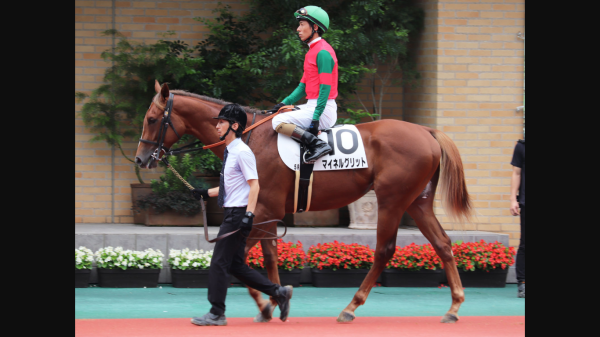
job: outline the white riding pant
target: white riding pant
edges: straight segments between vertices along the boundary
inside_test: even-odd
[[[309,127],[312,120],[317,103],[317,99],[309,99],[306,104],[296,106],[301,110],[283,112],[274,117],[272,123],[273,130],[281,123],[290,123],[305,129]],[[334,99],[329,99],[326,104],[325,108],[319,119],[319,129],[321,130],[333,127],[337,120],[337,105]]]

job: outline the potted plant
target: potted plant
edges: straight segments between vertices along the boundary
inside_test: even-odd
[[[372,265],[374,261],[374,250],[366,246],[355,243],[351,244],[346,244],[335,241],[334,242],[314,245],[309,248],[307,257],[308,263],[311,268],[312,282],[315,287],[359,287]]]
[[[75,288],[87,288],[89,284],[90,276],[92,267],[93,259],[93,254],[91,250],[85,247],[81,246],[77,249],[75,249]]]
[[[163,253],[159,250],[154,250],[150,248],[143,251],[139,251],[125,250],[121,247],[114,248],[109,246],[98,250],[95,255],[98,268],[99,282],[100,287],[132,288],[153,287],[157,287],[158,283],[159,272],[162,267]]]
[[[298,241],[297,243],[290,242],[284,243],[282,239],[278,239],[277,241],[278,269],[281,285],[291,285],[295,287],[300,286],[300,280],[301,272],[304,266],[306,255],[303,250],[302,242]],[[249,266],[267,276],[267,272],[264,266],[264,259],[261,245],[258,244],[250,249],[246,261]]]
[[[497,241],[492,243],[486,243],[483,239],[479,242],[464,243],[459,241],[453,245],[452,249],[463,286],[468,287],[505,287],[508,271],[508,267],[514,263],[514,258],[516,253],[514,247],[506,247]]]
[[[191,251],[187,248],[180,250],[170,249],[168,262],[171,269],[172,283],[173,287],[180,288],[208,288],[208,274],[213,251],[195,250]]]
[[[203,217],[200,202],[193,197],[189,190],[174,174],[171,170],[167,169],[165,164],[161,162],[158,164],[165,169],[165,173],[157,180],[152,180],[151,184],[152,192],[137,201],[137,207],[141,209],[147,210],[146,221],[147,226],[203,226]],[[194,186],[201,186],[202,182],[193,175],[198,170],[198,161],[189,154],[186,154],[180,157],[172,155],[169,159],[170,165],[185,178],[188,182]]]
[[[444,280],[444,275],[441,261],[431,244],[416,245],[414,242],[409,245],[404,247],[396,247],[396,251],[390,261],[387,263],[382,275],[382,285],[388,287],[438,287]]]

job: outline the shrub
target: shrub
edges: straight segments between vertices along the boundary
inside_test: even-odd
[[[209,268],[213,253],[213,249],[204,253],[204,250],[195,250],[191,251],[187,248],[186,248],[182,250],[176,250],[172,249],[170,250],[168,263],[173,269],[188,270],[194,270],[207,269]]]
[[[326,269],[330,269],[337,270],[338,268],[345,269],[371,268],[374,261],[374,250],[369,248],[369,246],[360,245],[356,243],[350,244],[339,243],[335,241],[332,243],[327,243],[314,245],[309,248],[308,253],[308,261],[311,268]]]
[[[173,210],[186,216],[193,216],[197,214],[201,211],[201,206],[199,201],[195,199],[189,190],[174,174],[171,170],[167,169],[165,164],[161,161],[159,165],[165,168],[165,173],[159,177],[159,180],[153,180],[151,183],[152,192],[137,201],[137,207],[144,209],[152,208],[157,215],[169,210]],[[193,186],[197,186],[201,185],[200,181],[192,175],[197,171],[199,162],[188,153],[181,157],[175,156],[169,157],[169,162],[172,167]],[[137,211],[134,206],[134,211]]]
[[[143,251],[139,251],[125,250],[121,247],[114,248],[110,246],[98,250],[95,254],[98,268],[109,269],[122,269],[122,270],[139,268],[140,269],[148,268],[151,269],[157,269],[162,268],[162,260],[164,256],[160,250],[154,250],[150,248]]]
[[[92,267],[93,258],[93,254],[91,250],[85,247],[81,246],[77,249],[75,249],[75,268],[78,269],[91,269]]]
[[[413,271],[417,271],[422,269],[431,270],[435,270],[439,268],[443,268],[440,258],[434,250],[431,244],[417,245],[414,242],[409,245],[404,247],[396,247],[396,251],[390,261],[386,265],[386,269],[403,269]]]
[[[514,263],[514,258],[516,254],[515,249],[512,247],[507,248],[503,244],[496,241],[492,243],[486,243],[483,239],[479,242],[463,243],[455,243],[452,248],[455,260],[458,268],[461,268],[465,271],[473,271],[477,269],[488,271],[498,268],[505,269]]]
[[[277,243],[278,265],[278,269],[288,270],[297,269],[303,269],[306,256],[302,248],[302,244],[299,240],[295,245],[293,242],[284,243],[282,239],[278,239]],[[247,259],[247,264],[254,269],[264,269],[264,259],[261,245],[258,244],[250,249]]]

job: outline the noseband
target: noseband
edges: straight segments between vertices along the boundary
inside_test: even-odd
[[[145,143],[158,146],[157,147],[150,159],[158,161],[161,152],[164,151],[167,153],[169,152],[169,148],[164,147],[164,143],[167,130],[170,126],[173,130],[179,139],[181,136],[177,132],[171,120],[171,115],[173,104],[174,94],[170,93],[161,122],[159,132],[159,137],[157,142],[147,140],[140,138],[139,141]],[[151,163],[149,161],[148,165]]]

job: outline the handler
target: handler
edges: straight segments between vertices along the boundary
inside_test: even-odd
[[[338,94],[338,61],[334,50],[321,36],[329,29],[329,16],[322,8],[315,6],[307,6],[298,10],[294,14],[299,23],[297,30],[300,38],[310,48],[305,57],[304,64],[304,74],[298,87],[286,98],[272,108],[276,110],[285,105],[293,104],[305,96],[308,100],[306,104],[298,106],[300,110],[288,112],[275,116],[272,123],[274,130],[306,145],[310,153],[306,158],[306,162],[311,162],[333,151],[327,143],[317,137],[320,129],[326,129],[331,127],[337,122],[337,106],[335,100]]]
[[[293,286],[287,286],[283,287],[273,283],[267,278],[249,267],[245,262],[245,250],[246,240],[252,228],[255,208],[259,191],[259,187],[255,156],[250,149],[240,138],[247,123],[247,116],[243,109],[237,104],[230,104],[223,107],[218,116],[219,121],[216,128],[221,140],[225,140],[226,147],[220,179],[220,186],[212,189],[196,189],[191,191],[196,199],[218,196],[218,205],[224,208],[224,219],[219,231],[219,236],[240,229],[240,231],[221,240],[216,242],[209,271],[208,299],[212,306],[210,312],[201,317],[195,317],[190,321],[194,324],[203,326],[214,325],[227,325],[225,314],[225,301],[230,278],[229,274],[232,274],[248,286],[258,290],[274,298],[281,310],[280,319],[286,322],[289,311],[289,302],[292,296]]]

